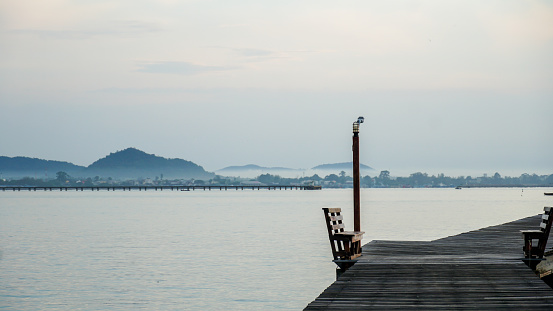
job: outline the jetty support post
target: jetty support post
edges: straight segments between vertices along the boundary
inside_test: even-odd
[[[359,125],[364,122],[364,117],[360,116],[357,121],[353,123],[353,143],[352,147],[353,155],[353,184],[354,206],[354,231],[361,232],[360,221],[360,181],[359,148]]]

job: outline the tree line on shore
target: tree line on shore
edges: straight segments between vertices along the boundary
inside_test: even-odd
[[[285,178],[278,175],[262,174],[253,179],[218,176],[208,180],[200,180],[164,179],[162,174],[153,178],[146,178],[119,180],[97,176],[93,178],[79,179],[73,178],[63,171],[58,171],[55,179],[48,180],[26,177],[19,179],[0,179],[0,185],[7,186],[13,185],[22,186],[78,186],[89,187],[107,184],[127,186],[138,185],[241,185],[248,184],[271,185],[304,185],[308,184],[321,185],[326,188],[347,188],[353,186],[353,178],[343,171],[338,174],[329,174],[323,178],[318,175],[307,176],[295,178]],[[553,187],[553,174],[549,175],[523,174],[518,177],[504,177],[497,173],[492,176],[485,175],[477,177],[466,176],[453,177],[445,176],[444,174],[430,175],[426,173],[416,172],[407,177],[392,177],[389,171],[385,170],[380,172],[378,176],[372,176],[367,175],[360,178],[360,186],[366,188],[401,188],[424,187],[510,187],[547,186]]]
[[[464,176],[454,177],[445,176],[444,174],[430,175],[426,173],[416,172],[407,177],[392,177],[389,171],[381,171],[379,175],[372,177],[368,175],[360,177],[360,183],[361,187],[370,188],[385,188],[392,187],[397,188],[406,187],[479,187],[491,186],[504,187],[533,186],[553,186],[553,174],[549,175],[523,174],[518,177],[502,177],[498,172],[490,177],[485,174],[479,177]],[[347,175],[343,170],[339,175],[333,174],[328,175],[323,178],[317,175],[295,179],[291,178],[283,178],[268,174],[260,175],[256,180],[263,183],[270,184],[293,184],[309,182],[311,181],[324,187],[351,187],[353,182],[353,178]]]

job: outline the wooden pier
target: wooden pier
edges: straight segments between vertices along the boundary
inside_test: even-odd
[[[553,310],[553,290],[546,284],[522,261],[523,257],[522,248],[524,243],[519,230],[534,229],[539,225],[541,217],[537,215],[501,225],[486,228],[428,242],[398,241],[373,241],[363,246],[363,254],[355,265],[346,271],[316,299],[305,308],[305,310],[491,310]]]
[[[133,190],[138,191],[161,191],[165,190],[176,191],[189,191],[202,190],[206,191],[217,190],[297,190],[305,190],[310,186],[296,185],[241,185],[237,186],[219,185],[193,185],[195,186],[183,185],[143,186],[121,186],[116,186],[0,186],[0,191],[54,191],[82,191],[86,190],[93,191],[117,191],[129,191]]]

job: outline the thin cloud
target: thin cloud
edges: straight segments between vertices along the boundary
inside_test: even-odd
[[[247,48],[228,48],[239,55],[246,58],[269,59],[293,58],[297,55],[311,53],[311,54],[324,52],[326,51],[302,50],[296,50],[274,51],[261,49]]]
[[[212,48],[225,50],[231,52],[234,57],[239,57],[238,61],[244,63],[256,63],[269,62],[277,60],[296,60],[300,59],[302,54],[312,54],[328,52],[329,51],[301,50],[293,50],[277,51],[265,49],[251,48],[239,48],[224,46],[208,46],[208,48]]]
[[[68,39],[89,39],[94,37],[103,36],[134,37],[148,33],[151,33],[161,31],[161,27],[159,25],[152,23],[133,20],[128,20],[124,21],[113,21],[109,23],[107,27],[99,28],[80,29],[70,30],[53,30],[31,29],[17,29],[9,31],[14,34],[32,35],[45,38]]]
[[[292,58],[284,53],[280,52],[261,49],[245,48],[228,48],[242,59],[240,60],[247,63],[255,63],[271,61],[281,59]]]
[[[163,61],[161,62],[143,62],[138,64],[139,67],[138,72],[151,73],[171,74],[188,75],[192,75],[204,73],[208,72],[212,72],[223,71],[232,69],[231,67],[213,66],[199,65],[188,62]]]
[[[232,49],[232,50],[241,55],[245,57],[265,57],[274,56],[276,53],[272,51],[268,50],[259,49],[245,48],[235,48],[237,49]]]
[[[229,90],[222,88],[186,88],[164,87],[124,87],[110,87],[93,90],[90,92],[95,93],[100,93],[123,94],[181,94],[185,93],[194,94],[208,94]]]
[[[236,55],[240,57],[242,62],[252,63],[255,62],[264,62],[282,59],[289,59],[294,58],[286,52],[275,51],[262,49],[248,48],[233,48],[223,47],[223,48],[231,51]]]

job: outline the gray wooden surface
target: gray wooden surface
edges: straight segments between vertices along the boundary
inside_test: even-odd
[[[540,220],[540,214],[512,222],[465,233],[429,242],[395,241],[373,241],[363,246],[363,255],[356,264],[342,275],[317,298],[304,309],[306,310],[493,310],[497,309],[518,310],[553,310],[553,290],[536,276],[521,260],[523,241],[519,230],[538,228]]]

